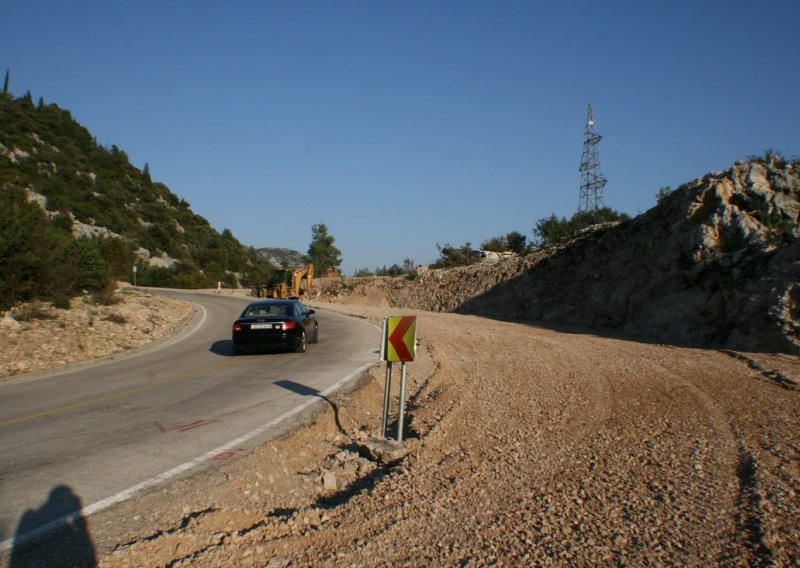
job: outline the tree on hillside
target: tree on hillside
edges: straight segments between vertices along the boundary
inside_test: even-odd
[[[327,268],[338,268],[342,263],[341,252],[338,248],[334,246],[334,237],[328,234],[328,227],[323,223],[312,225],[312,239],[307,254],[307,259],[315,265],[315,270],[317,274],[322,274]]]
[[[376,268],[375,273],[376,276],[391,276],[389,277],[398,276],[404,274],[403,268],[398,264],[396,263],[391,266],[387,268],[385,265],[381,268]]]
[[[9,83],[10,79],[9,70],[7,69],[5,76],[3,88],[3,93],[2,91],[3,96],[8,96],[9,92]]]
[[[519,254],[523,253],[526,248],[526,236],[516,231],[512,231],[503,236],[493,238],[483,242],[481,245],[481,250],[496,252],[513,252]]]
[[[111,288],[113,283],[110,277],[107,264],[103,257],[97,241],[94,239],[82,237],[72,241],[69,252],[74,268],[74,278],[72,290],[95,292],[101,291]]]
[[[474,251],[470,242],[466,242],[461,247],[454,247],[449,244],[445,244],[444,246],[436,245],[441,256],[431,265],[432,268],[448,268],[456,266],[470,265],[479,261],[480,257],[478,253]]]
[[[108,273],[109,277],[115,280],[121,280],[126,281],[131,278],[133,266],[136,260],[131,244],[123,239],[110,237],[110,238],[96,239],[96,243],[108,269]]]
[[[527,237],[523,234],[516,231],[510,231],[506,236],[506,240],[510,251],[519,254],[525,252],[527,245]]]
[[[111,278],[98,241],[87,238],[73,239],[69,233],[57,225],[49,222],[44,212],[37,204],[28,202],[24,193],[17,187],[0,192],[0,309],[6,309],[19,302],[35,299],[51,300],[80,294],[85,290],[91,292],[103,292],[111,285]]]
[[[545,245],[553,245],[568,239],[571,235],[571,228],[569,220],[564,217],[558,218],[555,214],[551,214],[549,217],[538,220],[533,230],[534,235],[538,237],[540,244]]]
[[[559,218],[553,214],[549,217],[539,220],[533,230],[542,245],[553,245],[575,237],[585,228],[603,223],[627,221],[631,218],[626,213],[621,213],[607,207],[596,210],[576,212],[569,220],[564,217]]]
[[[574,214],[571,221],[576,224],[578,230],[594,225],[605,223],[626,221],[631,218],[625,213],[615,211],[607,207],[603,207],[592,211],[581,211]]]
[[[672,194],[672,189],[667,186],[662,186],[658,191],[656,195],[657,202],[659,203],[665,199]]]

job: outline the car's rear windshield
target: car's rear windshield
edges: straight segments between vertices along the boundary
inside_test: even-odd
[[[275,316],[290,316],[293,312],[291,304],[285,304],[282,303],[276,304],[258,305],[250,306],[245,310],[244,317]]]

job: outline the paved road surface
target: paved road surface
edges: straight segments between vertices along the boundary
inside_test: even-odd
[[[379,331],[368,322],[320,311],[320,343],[310,345],[305,354],[283,353],[232,357],[229,327],[247,301],[242,298],[161,290],[165,294],[194,302],[199,309],[180,341],[171,340],[148,353],[102,365],[23,382],[0,385],[0,531],[0,550],[9,548],[23,513],[37,510],[37,524],[64,517],[77,505],[98,508],[134,493],[138,484],[156,483],[158,476],[171,477],[242,454],[288,427],[280,418],[300,406],[321,398],[315,395],[347,377],[355,377],[378,358]]]

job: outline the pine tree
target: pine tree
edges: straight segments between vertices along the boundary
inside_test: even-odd
[[[312,225],[312,240],[309,246],[307,257],[310,262],[314,263],[317,274],[322,274],[327,268],[338,268],[342,262],[341,255],[341,251],[333,244],[336,239],[328,234],[327,226],[323,223]]]
[[[4,84],[3,89],[3,95],[8,97],[9,91],[10,71],[7,69],[5,76]]]

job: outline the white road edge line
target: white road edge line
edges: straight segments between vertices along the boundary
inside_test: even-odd
[[[362,365],[352,372],[328,388],[284,414],[253,430],[233,440],[198,457],[150,479],[142,482],[112,496],[87,506],[80,510],[50,522],[38,528],[4,541],[0,542],[0,552],[4,552],[16,545],[21,544],[40,537],[69,523],[77,521],[80,517],[87,517],[98,512],[131,498],[142,490],[161,484],[182,473],[195,467],[219,454],[244,443],[297,414],[303,411],[313,404],[323,402],[321,398],[333,392],[374,365],[375,361]]]

